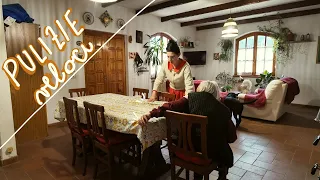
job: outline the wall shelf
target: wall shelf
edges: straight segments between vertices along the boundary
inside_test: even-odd
[[[290,43],[307,43],[314,42],[316,41],[310,40],[308,41],[287,41]]]

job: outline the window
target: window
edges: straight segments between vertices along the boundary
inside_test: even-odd
[[[163,62],[167,60],[166,49],[167,45],[170,39],[171,41],[172,39],[172,37],[169,37],[171,36],[165,33],[157,33],[153,35],[152,34],[151,38],[156,38],[157,41],[160,38],[164,45],[163,47],[163,51],[161,52],[159,52],[158,58]],[[150,71],[152,79],[153,78],[155,78],[156,74],[160,71],[161,67],[161,65],[156,66],[158,67],[152,66],[150,67]]]
[[[255,76],[261,73],[266,70],[274,75],[275,69],[275,54],[273,49],[274,43],[274,39],[266,33],[259,32],[255,32],[243,36],[237,39],[236,42],[235,75],[248,76]]]

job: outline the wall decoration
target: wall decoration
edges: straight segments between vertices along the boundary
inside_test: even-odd
[[[119,29],[125,24],[125,21],[122,19],[118,19],[117,21],[117,25]],[[126,28],[124,27],[121,29],[123,30]]]
[[[214,60],[219,60],[220,58],[220,54],[218,53],[214,53]]]
[[[129,59],[135,59],[136,53],[137,52],[129,52]]]
[[[143,43],[143,32],[142,31],[138,31],[137,29],[136,34],[136,43]]]
[[[87,12],[86,11],[83,15],[83,19],[85,23],[89,25],[93,24],[94,20],[94,16],[91,14],[93,13]]]
[[[107,9],[99,18],[106,28],[112,21],[113,23],[113,18],[111,17],[107,11]]]
[[[132,43],[132,38],[131,34],[128,38],[128,42],[131,43]]]
[[[320,35],[318,38],[318,42],[317,55],[317,59],[316,63],[319,64],[320,64]]]

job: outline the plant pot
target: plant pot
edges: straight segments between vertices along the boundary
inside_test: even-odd
[[[290,41],[294,41],[295,37],[296,36],[292,33],[289,33],[287,36],[287,40]]]

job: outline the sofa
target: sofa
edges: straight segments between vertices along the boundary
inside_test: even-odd
[[[244,105],[244,109],[242,115],[244,117],[266,120],[271,121],[276,121],[285,113],[284,106],[286,105],[285,100],[288,86],[289,85],[280,80],[272,80],[267,86],[264,92],[265,94],[266,101],[264,106],[259,108],[248,105]],[[239,99],[244,101],[246,97],[246,94],[239,94],[238,97]]]

